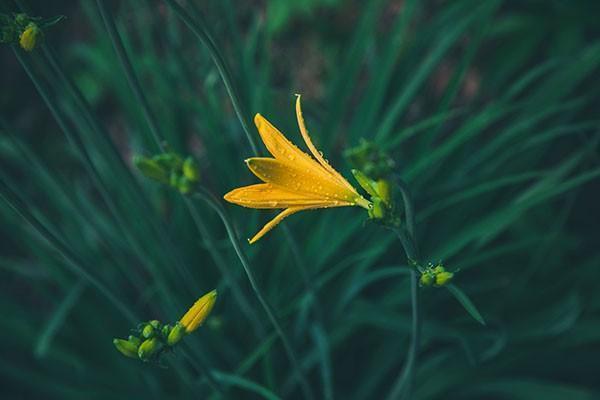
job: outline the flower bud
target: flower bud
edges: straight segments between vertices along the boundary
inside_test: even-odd
[[[138,348],[141,343],[141,339],[135,336],[129,334],[128,341],[136,346],[136,350]]]
[[[143,327],[142,332],[142,337],[147,338],[145,339],[150,338],[154,336],[155,331],[154,327],[150,324],[147,324]]]
[[[162,347],[161,342],[155,337],[146,340],[139,346],[137,354],[141,360],[146,361],[158,352]]]
[[[389,205],[391,202],[391,189],[389,181],[384,179],[379,179],[376,183],[376,190],[378,195],[385,203]]]
[[[172,346],[179,342],[185,335],[186,333],[185,327],[179,322],[177,322],[177,323],[173,328],[168,335],[167,340],[167,345]]]
[[[386,206],[384,202],[381,198],[377,197],[373,197],[372,200],[373,207],[369,210],[369,216],[374,219],[384,219],[386,216]]]
[[[170,333],[172,329],[172,327],[168,324],[167,324],[162,327],[161,333],[164,338],[167,338]]]
[[[140,155],[134,155],[133,162],[137,169],[145,176],[149,178],[157,181],[164,184],[169,184],[169,175],[167,169],[166,169],[154,160]]]
[[[421,286],[431,286],[432,284],[434,279],[431,274],[430,274],[426,272],[422,274],[419,281]]]
[[[196,162],[195,161],[192,157],[188,157],[184,162],[182,167],[183,171],[183,175],[191,182],[197,182],[200,178],[200,174],[199,169]]]
[[[25,29],[21,34],[19,39],[19,43],[22,48],[27,51],[32,51],[40,41],[43,34],[41,29],[34,23],[29,23]]]
[[[131,358],[138,358],[138,346],[131,342],[123,339],[114,338],[113,343],[117,350],[124,355]]]
[[[217,297],[217,291],[214,290],[199,298],[180,320],[181,325],[185,328],[186,333],[190,333],[197,329],[200,325],[201,326],[210,313],[213,307]]]
[[[454,274],[450,272],[445,271],[443,272],[437,273],[435,277],[435,285],[438,286],[443,286],[449,283],[452,279]]]
[[[164,168],[171,171],[180,170],[183,162],[181,158],[178,154],[171,152],[159,154],[153,157],[153,161],[154,161]]]

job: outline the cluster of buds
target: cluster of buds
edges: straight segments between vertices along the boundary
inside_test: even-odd
[[[385,152],[380,149],[375,143],[362,139],[361,139],[360,143],[356,146],[346,150],[344,156],[352,167],[361,171],[366,175],[376,180],[388,177],[393,172],[395,165],[395,163],[391,157]]]
[[[11,14],[0,14],[0,43],[16,44],[17,42],[25,51],[31,51],[40,43],[43,38],[43,33],[45,29],[62,21],[65,17],[61,15],[49,18],[31,17],[26,14],[20,13],[15,13]]]
[[[167,152],[150,157],[138,155],[134,156],[133,161],[138,170],[147,177],[161,183],[176,188],[181,194],[187,194],[191,192],[200,179],[199,169],[195,160],[191,157],[184,158],[178,154],[173,152]]]
[[[129,358],[135,358],[145,362],[160,362],[160,358],[165,352],[170,351],[187,335],[199,328],[204,322],[210,313],[216,300],[217,294],[215,289],[197,300],[181,319],[172,325],[168,324],[163,324],[157,320],[150,321],[139,324],[136,329],[132,330],[132,334],[126,339],[114,338],[113,343],[118,351]]]
[[[380,178],[376,180],[372,179],[363,172],[359,170],[353,169],[352,172],[356,180],[363,189],[370,195],[370,199],[372,206],[369,212],[369,217],[374,220],[390,226],[398,226],[400,223],[400,218],[398,214],[395,210],[395,204],[392,198],[391,185],[388,179]]]
[[[440,287],[444,286],[450,283],[454,277],[454,273],[448,271],[447,272],[441,262],[436,265],[430,263],[425,267],[420,267],[421,276],[419,282],[421,286],[430,287],[428,286]]]

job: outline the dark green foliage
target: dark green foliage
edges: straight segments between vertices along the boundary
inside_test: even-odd
[[[128,82],[95,2],[2,2],[0,13],[27,11],[36,16],[67,15],[31,54],[3,45],[0,102],[0,329],[0,397],[62,399],[231,398],[303,398],[287,356],[249,284],[219,216],[211,208],[144,177],[132,166],[132,154],[155,155],[164,138],[175,153],[193,156],[200,172],[200,184],[219,199],[229,190],[255,181],[242,162],[255,154],[236,113],[248,122],[259,111],[297,143],[301,142],[294,116],[294,92],[303,94],[304,115],[315,144],[350,181],[352,174],[342,154],[365,139],[392,155],[394,170],[412,190],[422,262],[442,263],[453,274],[452,286],[420,290],[422,330],[413,390],[415,399],[592,399],[600,397],[598,345],[600,340],[599,246],[600,34],[598,1],[584,1],[356,1],[312,0],[301,8],[283,0],[262,3],[229,1],[181,2],[204,30],[195,36],[166,2],[134,0],[109,6],[149,108],[145,109]],[[411,327],[409,271],[400,243],[389,231],[365,222],[368,215],[357,207],[298,213],[253,246],[241,243],[263,292],[281,320],[316,399],[379,399],[387,396],[406,359]],[[139,320],[175,321],[199,295],[218,287],[219,299],[205,326],[170,355],[166,369],[122,357],[111,342]],[[240,237],[251,237],[273,214],[223,204]],[[248,129],[263,156],[267,153],[252,125]],[[225,87],[220,76],[230,76],[232,86]]]

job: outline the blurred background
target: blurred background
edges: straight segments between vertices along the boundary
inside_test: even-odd
[[[293,106],[295,92],[303,95],[304,116],[315,143],[349,181],[351,164],[343,154],[366,139],[387,153],[414,195],[422,262],[443,262],[487,322],[479,325],[446,288],[421,288],[422,333],[410,399],[599,399],[600,298],[597,294],[599,273],[600,127],[600,3],[594,0],[388,1],[326,0],[272,1],[190,0],[179,3],[213,39],[212,52],[185,24],[167,1],[137,0],[104,2],[104,19],[96,1],[30,1],[3,1],[1,13],[27,9],[32,16],[66,15],[67,19],[45,31],[45,42],[29,53],[8,45],[0,46],[0,195],[0,397],[8,399],[303,398],[283,348],[254,295],[219,217],[206,205],[142,177],[131,165],[132,154],[156,155],[155,132],[176,151],[197,158],[203,187],[220,199],[227,191],[256,181],[242,161],[253,154],[213,57],[217,54],[227,68],[241,116],[249,122],[258,111],[300,146]],[[241,243],[264,294],[280,318],[317,399],[386,399],[404,364],[410,341],[410,300],[405,256],[395,236],[370,222],[358,209],[331,209],[295,214],[253,246]],[[127,336],[138,320],[176,321],[201,294],[217,287],[219,298],[205,326],[187,338],[167,368],[126,358],[113,349],[112,338]],[[241,238],[251,237],[273,214],[222,203]],[[122,63],[130,63],[148,104],[133,92]],[[113,22],[125,49],[119,58],[105,19]],[[251,122],[250,131],[261,155],[267,154]]]

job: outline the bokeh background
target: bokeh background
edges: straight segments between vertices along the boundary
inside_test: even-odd
[[[180,3],[210,32],[216,48],[229,69],[245,119],[260,111],[295,142],[300,143],[293,107],[295,93],[303,93],[304,115],[315,142],[346,177],[351,178],[343,152],[367,138],[389,153],[414,194],[422,261],[443,261],[488,324],[479,325],[446,288],[421,289],[422,334],[412,399],[595,399],[600,397],[599,197],[600,3],[594,0],[474,1],[206,0]],[[203,203],[194,201],[190,209],[180,194],[145,179],[131,167],[131,155],[157,153],[143,105],[132,91],[95,1],[3,1],[3,11],[16,11],[24,5],[36,16],[66,15],[68,19],[46,31],[45,45],[28,54],[4,44],[0,49],[0,171],[2,194],[0,205],[0,398],[12,399],[302,398],[285,353],[248,283],[219,218]],[[405,361],[410,339],[410,298],[403,251],[398,241],[354,208],[297,213],[253,246],[242,244],[264,293],[282,321],[317,399],[385,399]],[[255,181],[242,161],[253,155],[210,52],[164,1],[107,2],[160,134],[175,151],[195,156],[202,170],[202,185],[218,197],[233,188]],[[125,358],[113,348],[112,338],[126,336],[133,325],[109,297],[127,306],[138,320],[176,321],[196,298],[216,287],[220,297],[206,326],[188,338],[168,369]],[[273,214],[223,204],[241,237],[251,237]],[[225,393],[217,393],[206,378],[208,372]]]

